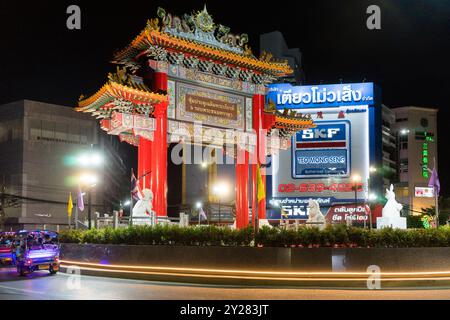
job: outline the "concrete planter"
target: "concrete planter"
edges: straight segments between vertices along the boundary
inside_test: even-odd
[[[450,248],[283,248],[219,247],[170,246],[122,245],[96,245],[62,244],[61,253],[61,259],[72,261],[124,265],[174,267],[208,268],[229,269],[254,270],[305,271],[366,272],[368,266],[373,265],[379,266],[383,272],[397,272],[442,271],[450,270]]]

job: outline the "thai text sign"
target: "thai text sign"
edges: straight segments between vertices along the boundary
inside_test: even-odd
[[[335,85],[301,86],[294,86],[285,83],[281,84],[275,84],[269,85],[268,93],[266,97],[268,104],[274,103],[278,109],[318,108],[324,108],[344,106],[370,105],[374,104],[374,88],[373,83],[333,84]]]
[[[330,207],[326,215],[326,219],[328,223],[336,224],[337,223],[345,223],[349,220],[356,223],[360,222],[369,221],[370,209],[367,205],[363,205],[359,204],[358,205],[352,204],[346,204],[344,205],[334,205]]]
[[[187,94],[186,97],[186,111],[190,112],[201,113],[207,115],[223,118],[231,120],[237,120],[237,111],[238,107],[237,104],[224,101],[217,100],[205,97],[198,96]]]

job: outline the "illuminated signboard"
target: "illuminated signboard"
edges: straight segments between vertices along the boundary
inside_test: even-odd
[[[354,204],[347,204],[345,205],[335,205],[330,207],[326,215],[326,221],[331,224],[347,223],[348,220],[354,223],[363,222],[369,222],[370,209],[367,205],[359,205],[355,206]]]
[[[434,198],[434,189],[429,187],[415,187],[415,197],[422,198]]]
[[[268,200],[279,204],[269,208],[267,215],[268,219],[278,219],[282,208],[288,215],[290,219],[307,219],[307,203],[311,198],[319,201],[323,214],[326,214],[331,206],[355,203],[355,197],[358,203],[364,202],[367,197],[367,186],[369,178],[369,167],[376,164],[371,162],[371,146],[374,142],[370,132],[375,132],[374,116],[375,112],[374,88],[372,83],[361,84],[342,84],[327,86],[313,86],[295,87],[288,84],[275,84],[269,86],[269,92],[266,98],[268,104],[275,104],[279,110],[294,108],[299,113],[310,114],[317,127],[299,132],[293,136],[290,150],[282,150],[271,158],[274,172],[270,174],[271,184],[271,189]],[[356,183],[351,179],[352,175],[356,175],[361,178]],[[324,93],[332,100],[323,99]],[[311,94],[310,102],[307,92]]]
[[[324,108],[343,106],[372,105],[374,102],[374,94],[373,83],[336,84],[331,85],[309,86],[295,86],[284,84],[275,84],[269,85],[267,97],[268,102],[275,104],[278,109],[298,109],[319,107]]]
[[[305,178],[331,176],[348,176],[350,169],[350,126],[349,122],[334,121],[336,122],[319,122],[316,128],[302,131],[296,134],[293,146],[293,178]]]

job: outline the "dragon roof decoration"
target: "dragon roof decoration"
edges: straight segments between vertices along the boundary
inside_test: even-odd
[[[161,31],[170,35],[183,38],[213,46],[240,54],[244,54],[246,49],[246,44],[249,42],[248,34],[234,35],[230,33],[230,28],[220,24],[215,24],[213,18],[208,12],[205,5],[202,11],[195,12],[191,15],[185,14],[182,19],[167,12],[162,8],[158,8],[157,15],[162,21]]]
[[[260,58],[256,58],[248,44],[249,38],[247,34],[234,35],[230,33],[230,28],[220,24],[215,23],[205,6],[203,10],[189,14],[184,14],[181,18],[166,12],[163,8],[157,8],[157,18],[149,19],[145,28],[129,45],[122,50],[115,53],[113,63],[129,66],[134,69],[133,63],[136,63],[138,59],[144,55],[152,59],[174,63],[173,59],[177,60],[187,58],[197,58],[203,61],[213,61],[246,70],[251,70],[268,76],[267,81],[293,73],[293,71],[286,60],[277,60],[271,54],[263,52]]]

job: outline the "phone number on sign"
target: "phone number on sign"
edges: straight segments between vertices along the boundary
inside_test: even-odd
[[[355,192],[355,183],[338,183],[334,184],[326,185],[322,183],[316,183],[308,184],[304,183],[299,185],[293,184],[278,184],[278,192],[283,193],[293,193],[298,192],[302,193],[327,192],[325,191],[334,192]],[[361,183],[356,184],[357,192],[363,191],[363,184]]]

